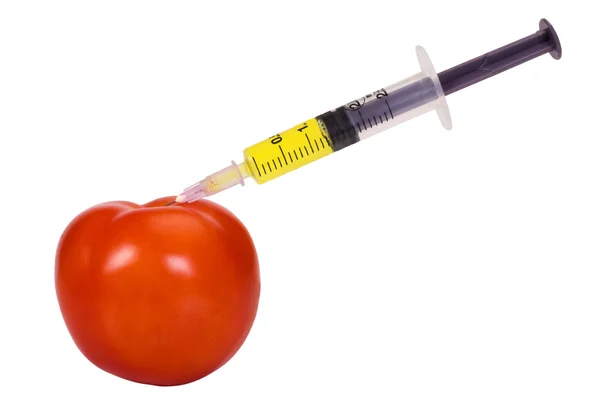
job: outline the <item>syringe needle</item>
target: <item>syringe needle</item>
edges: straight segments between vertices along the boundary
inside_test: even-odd
[[[166,204],[165,205],[165,206],[169,206],[175,204],[176,202],[176,200],[174,200]]]
[[[178,196],[174,201],[178,203],[191,202],[202,199],[208,196],[213,195],[223,190],[239,184],[244,185],[244,178],[249,175],[243,163],[239,165],[232,161],[231,165],[226,168],[219,171],[192,185],[185,189],[183,193]]]

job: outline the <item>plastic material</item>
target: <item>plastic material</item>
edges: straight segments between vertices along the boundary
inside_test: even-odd
[[[205,179],[194,184],[185,189],[183,193],[178,196],[176,200],[178,202],[190,202],[201,199],[205,197],[210,196],[224,190],[239,184],[244,185],[244,175],[236,163],[233,160],[231,165],[205,178]]]
[[[562,57],[562,48],[558,37],[553,27],[545,18],[539,22],[539,29],[536,33],[473,59],[440,73],[439,78],[445,94],[448,95],[491,77],[547,53],[557,60]]]
[[[423,47],[419,46],[417,48],[417,55],[422,71],[430,77],[434,84],[438,98],[436,102],[436,111],[439,119],[443,127],[448,130],[451,130],[452,124],[449,108],[445,98],[445,94],[438,75],[428,55]]]

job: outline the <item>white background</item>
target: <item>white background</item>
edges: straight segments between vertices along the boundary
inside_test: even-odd
[[[600,398],[600,133],[598,127],[597,18],[586,1],[418,2],[386,1],[207,2],[195,1],[4,1],[0,4],[0,242],[0,402],[45,401],[112,402],[349,402],[598,402]],[[425,46],[439,71],[534,32],[541,17],[551,20],[563,42],[564,58],[557,62],[548,55],[448,97],[455,130],[446,133],[433,113],[413,120],[269,183],[235,188],[212,198],[242,219],[254,238],[261,263],[262,291],[259,313],[250,336],[238,354],[221,369],[198,382],[181,387],[163,388],[130,383],[98,370],[79,353],[64,326],[54,292],[54,251],[62,230],[77,213],[99,202],[120,199],[143,203],[160,196],[171,195],[241,156],[243,148],[325,111],[418,72],[414,46]]]

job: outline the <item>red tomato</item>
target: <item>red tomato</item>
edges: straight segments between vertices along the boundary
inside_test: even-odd
[[[58,301],[67,327],[76,345],[87,358],[98,367],[112,374],[135,382],[166,386],[185,384],[206,376],[225,364],[238,350],[245,341],[255,319],[260,291],[259,264],[252,239],[243,224],[225,208],[206,200],[165,206],[173,197],[156,200],[142,206],[127,202],[113,202],[97,205],[83,212],[70,223],[61,237],[56,254],[55,283]]]

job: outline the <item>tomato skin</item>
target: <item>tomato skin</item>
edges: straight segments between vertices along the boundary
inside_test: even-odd
[[[230,360],[245,341],[255,319],[260,292],[260,280],[258,260],[252,239],[243,224],[230,212],[217,204],[204,200],[165,207],[174,197],[159,199],[141,206],[127,202],[113,202],[97,205],[81,213],[67,226],[58,244],[55,266],[55,283],[58,302],[67,327],[77,347],[93,364],[112,374],[135,382],[165,386],[180,385],[198,380],[213,372]]]

